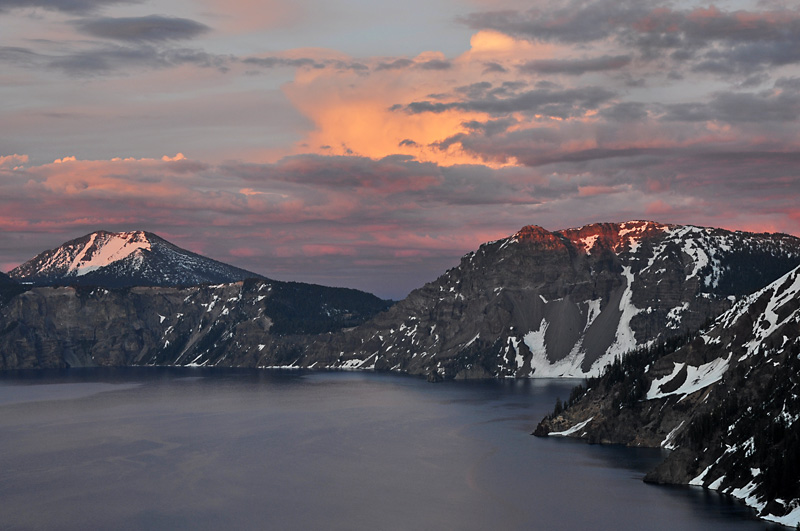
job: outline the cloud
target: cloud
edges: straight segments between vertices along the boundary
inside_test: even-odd
[[[554,2],[546,9],[533,8],[524,12],[510,11],[500,11],[476,13],[460,18],[461,22],[476,30],[491,29],[503,33],[536,41],[550,41],[570,43],[585,43],[604,39],[619,29],[647,14],[647,5],[651,2],[636,0],[602,0],[583,2]]]
[[[631,122],[642,121],[648,118],[648,114],[647,105],[640,102],[621,102],[605,108],[599,112],[600,116],[612,122]]]
[[[625,0],[591,0],[584,2],[561,1],[546,10],[536,8],[525,11],[501,11],[474,13],[460,18],[461,22],[476,30],[492,30],[536,42],[547,42],[574,45],[593,43],[608,47],[617,46],[627,51],[637,49],[641,60],[657,63],[665,60],[664,52],[669,52],[675,68],[689,67],[693,71],[725,76],[752,74],[753,70],[800,63],[800,11],[796,8],[775,7],[771,9],[724,11],[714,6],[679,9],[664,7],[662,2]],[[588,61],[582,68],[581,60],[571,59],[544,62],[532,61],[528,67],[530,71],[556,73],[581,73],[606,69],[616,69],[624,56],[619,55],[614,62],[611,57],[605,58],[609,63]]]
[[[430,70],[437,71],[448,70],[452,68],[452,64],[450,61],[439,59],[431,59],[422,62],[416,63],[415,67],[425,70]]]
[[[287,67],[298,68],[303,68],[307,67],[320,69],[325,68],[326,64],[311,58],[291,58],[271,56],[269,57],[249,57],[242,60],[242,64],[251,65],[266,68]]]
[[[20,231],[34,235],[33,240],[53,242],[101,227],[112,230],[137,227],[154,231],[198,252],[211,241],[213,249],[206,249],[211,255],[273,276],[376,289],[386,273],[374,274],[374,263],[383,262],[403,280],[398,284],[383,286],[383,295],[399,296],[417,284],[421,269],[433,278],[466,247],[477,246],[482,240],[504,234],[508,230],[472,217],[490,205],[519,200],[512,182],[501,188],[486,179],[488,169],[454,171],[400,157],[377,160],[354,157],[293,156],[273,164],[240,164],[213,166],[168,155],[162,159],[124,159],[89,161],[66,156],[58,162],[5,173],[0,181],[0,224],[5,238]],[[445,205],[462,205],[472,216],[449,220]],[[450,234],[454,222],[464,226],[462,235]],[[326,274],[318,275],[319,260],[327,260]],[[424,259],[411,273],[408,265]],[[29,258],[14,251],[19,261]]]
[[[36,64],[40,56],[35,52],[28,48],[20,47],[0,46],[0,62],[27,66]]]
[[[714,120],[732,123],[794,122],[800,118],[800,91],[787,86],[784,90],[775,89],[757,93],[721,92],[714,94],[710,101],[667,105],[665,119],[669,120],[693,122]]]
[[[156,15],[151,15],[142,17],[102,18],[78,21],[74,24],[78,30],[93,37],[129,42],[160,42],[191,39],[208,32],[211,28],[205,25],[189,19]]]
[[[399,58],[391,61],[378,63],[375,69],[378,71],[385,70],[391,70],[404,69],[411,66],[415,63],[409,59],[405,58]]]
[[[410,114],[429,113],[442,113],[453,110],[487,113],[491,115],[504,115],[517,112],[522,112],[530,115],[543,114],[564,118],[582,115],[589,110],[595,109],[601,104],[611,99],[616,94],[602,87],[591,86],[564,90],[535,89],[500,98],[491,95],[481,98],[475,98],[464,101],[446,102],[416,101],[404,105],[397,104],[391,108],[395,111],[401,110]]]
[[[5,155],[7,156],[0,155],[0,170],[17,170],[22,169],[22,165],[29,163],[29,157],[26,155],[12,154],[14,155]]]
[[[163,49],[147,44],[137,45],[111,45],[95,46],[66,53],[62,55],[40,56],[38,60],[45,63],[48,67],[57,69],[71,76],[79,77],[101,75],[110,75],[116,72],[126,72],[130,69],[161,69],[187,65],[192,65],[202,68],[213,68],[223,72],[228,70],[234,57],[211,54],[201,50],[186,48],[173,48]]]
[[[506,73],[508,70],[499,63],[495,62],[487,62],[483,64],[485,68],[484,67],[483,74],[492,73]]]
[[[123,4],[138,4],[141,0],[0,0],[0,13],[14,9],[37,8],[73,14],[83,14],[93,12],[108,6]]]
[[[632,59],[630,55],[619,55],[615,56],[606,56],[583,59],[568,59],[536,60],[527,62],[519,67],[519,70],[524,73],[555,74],[580,75],[589,72],[597,72],[609,70],[619,70],[630,64]]]
[[[663,221],[743,228],[767,226],[787,232],[800,232],[794,192],[800,184],[800,150],[781,152],[726,146],[589,151],[554,156],[545,166],[493,168],[479,165],[442,166],[403,156],[379,158],[309,155],[288,157],[271,164],[231,162],[219,166],[171,155],[153,159],[84,160],[66,156],[58,163],[33,165],[22,155],[0,158],[0,247],[9,261],[24,261],[43,249],[98,228],[152,230],[182,246],[275,278],[357,287],[397,298],[456,263],[459,256],[484,242],[511,234],[523,225],[536,222],[553,230],[595,221],[655,217]],[[10,243],[24,232],[27,248]],[[560,150],[554,136],[546,145]]]

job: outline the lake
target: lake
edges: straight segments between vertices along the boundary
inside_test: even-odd
[[[579,441],[534,438],[530,434],[539,419],[552,409],[556,397],[566,398],[575,381],[543,380],[428,383],[416,378],[384,374],[345,372],[292,372],[228,369],[124,368],[0,373],[0,516],[2,529],[274,529],[411,530],[559,529],[742,530],[784,529],[755,520],[742,504],[699,488],[651,486],[640,480],[664,455],[660,451],[585,444]]]

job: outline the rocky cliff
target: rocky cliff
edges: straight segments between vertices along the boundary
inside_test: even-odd
[[[593,442],[660,447],[674,450],[663,464],[646,476],[646,481],[699,485],[724,492],[745,500],[762,517],[792,526],[800,524],[800,327],[800,268],[796,268],[765,288],[744,299],[677,350],[662,347],[641,350],[612,365],[604,377],[588,381],[588,392],[579,386],[564,408],[558,403],[555,412],[540,423],[534,434],[576,437]]]
[[[310,345],[300,363],[314,366],[385,369],[425,375],[432,379],[490,377],[537,377],[598,375],[611,360],[625,352],[700,328],[706,321],[730,307],[734,300],[764,286],[800,263],[800,239],[788,235],[744,233],[690,226],[665,225],[652,222],[638,221],[623,223],[606,223],[553,232],[534,226],[527,226],[511,237],[486,244],[463,257],[459,265],[354,331],[319,338]]]
[[[37,287],[16,295],[0,308],[0,368],[11,369],[77,366],[166,365],[279,366],[295,363],[310,336],[355,326],[390,306],[389,302],[356,290],[286,282],[252,280],[227,284],[184,288],[140,287],[113,289],[90,287]]]

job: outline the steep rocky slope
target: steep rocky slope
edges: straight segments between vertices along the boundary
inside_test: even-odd
[[[250,278],[264,278],[257,274],[222,263],[180,248],[152,233],[141,231],[114,233],[103,231],[97,231],[42,253],[11,271],[10,276],[20,281],[37,285],[87,285],[107,287],[148,286],[186,286],[207,283],[233,282]]]
[[[742,498],[762,517],[789,525],[800,524],[800,330],[800,268],[796,268],[767,287],[740,301],[702,333],[677,350],[663,349],[642,350],[613,365],[602,378],[589,382],[589,390],[582,396],[583,388],[576,389],[563,412],[559,407],[537,427],[536,435],[560,435],[586,439],[590,441],[670,448],[674,450],[662,465],[648,475],[646,481],[700,485]]]
[[[69,366],[170,365],[272,366],[293,364],[311,335],[331,332],[358,325],[389,306],[389,302],[358,290],[252,279],[236,283],[183,288],[147,287],[112,289],[89,287],[42,287],[30,289],[14,297],[0,309],[0,369],[53,368]]]
[[[800,263],[800,239],[788,235],[744,233],[690,226],[665,225],[652,222],[604,223],[554,232],[530,225],[509,238],[486,244],[462,258],[461,263],[436,280],[415,291],[391,309],[353,331],[320,339],[310,346],[300,364],[313,366],[387,369],[427,375],[432,379],[509,376],[530,377],[597,375],[614,358],[630,350],[694,330],[732,305],[733,300],[762,287]]]

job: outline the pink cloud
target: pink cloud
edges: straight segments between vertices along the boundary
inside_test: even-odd
[[[14,155],[0,156],[0,170],[21,170],[23,165],[28,163],[29,159],[28,155],[24,155],[12,154]]]
[[[331,245],[311,244],[301,246],[302,251],[305,256],[317,257],[332,256],[356,256],[357,254],[356,250],[352,247]]]
[[[188,158],[166,161],[161,159],[71,160],[14,170],[0,167],[0,243],[6,263],[21,262],[46,249],[93,230],[147,229],[160,234],[178,245],[277,279],[307,281],[362,288],[397,298],[456,264],[460,256],[482,244],[511,234],[525,224],[538,224],[554,230],[592,222],[644,218],[673,223],[693,223],[728,228],[800,232],[800,217],[794,204],[795,162],[792,154],[730,158],[672,145],[666,157],[653,147],[643,150],[649,164],[631,165],[625,157],[599,157],[573,162],[554,162],[543,167],[497,169],[477,165],[449,167],[402,158],[386,158],[302,156],[286,158],[272,164],[228,163],[216,166]]]
[[[579,196],[588,197],[601,195],[605,195],[617,193],[621,191],[618,187],[612,186],[595,186],[590,185],[586,186],[578,186]]]
[[[239,258],[250,258],[259,256],[263,253],[258,249],[247,247],[238,247],[227,250],[229,255]]]
[[[661,200],[657,200],[648,204],[645,209],[645,213],[649,216],[662,216],[666,214],[671,214],[673,211],[673,207]]]

